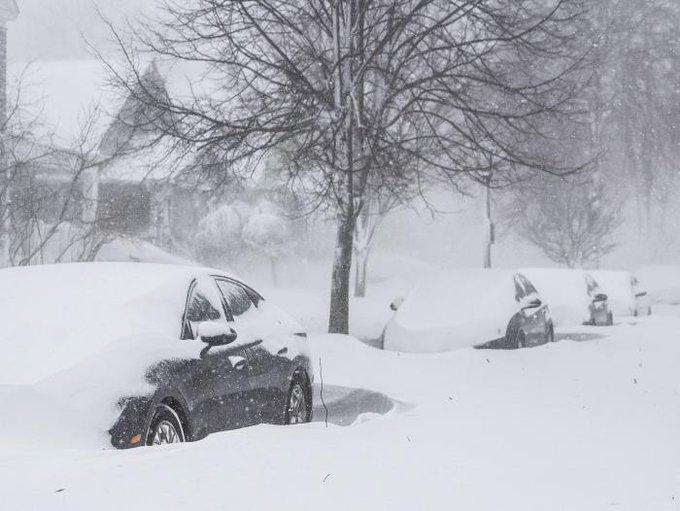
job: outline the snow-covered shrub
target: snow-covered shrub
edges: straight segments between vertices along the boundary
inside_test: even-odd
[[[222,256],[232,256],[239,253],[242,248],[241,232],[245,223],[244,218],[246,211],[242,206],[222,205],[210,213],[199,222],[196,238],[196,251],[200,259],[210,259]]]

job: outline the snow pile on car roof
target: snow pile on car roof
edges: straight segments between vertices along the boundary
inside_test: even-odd
[[[630,272],[622,271],[600,270],[590,272],[598,283],[601,289],[608,297],[608,303],[615,316],[634,315],[636,304],[635,296],[631,282],[632,276]]]
[[[535,268],[527,268],[519,271],[533,283],[538,292],[547,303],[550,309],[555,326],[572,325],[580,325],[590,319],[589,307],[591,303],[585,279],[586,271],[570,269]]]
[[[153,331],[158,336],[178,337],[181,317],[187,289],[195,269],[178,266],[125,263],[78,263],[6,269],[0,270],[0,287],[4,290],[0,299],[0,322],[3,326],[0,336],[0,383],[9,384],[33,383],[42,378],[71,366],[100,350],[112,341]]]
[[[641,283],[642,288],[647,290],[652,301],[656,303],[662,303],[674,305],[680,304],[680,266],[676,265],[656,265],[642,268],[635,273]]]
[[[422,280],[407,297],[387,327],[385,334],[386,348],[401,351],[426,352],[437,352],[481,344],[502,337],[509,321],[517,309],[511,271],[468,269],[464,270],[434,273]]]

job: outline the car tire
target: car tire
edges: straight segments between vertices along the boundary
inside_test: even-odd
[[[289,425],[306,423],[311,422],[312,416],[312,410],[311,393],[304,377],[297,375],[293,379],[290,386],[286,402],[286,407],[284,417],[284,424]]]
[[[614,323],[613,318],[613,313],[611,312],[610,311],[607,315],[606,326],[613,326]]]
[[[155,445],[162,445],[176,443],[182,443],[186,441],[185,431],[178,414],[174,409],[167,405],[162,404],[157,407],[147,432],[146,445],[150,446]]]

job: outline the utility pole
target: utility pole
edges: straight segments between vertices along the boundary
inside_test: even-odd
[[[490,168],[484,177],[484,225],[485,231],[483,255],[483,268],[492,268],[492,246],[495,241],[495,229],[492,219],[491,196],[491,171]]]
[[[484,150],[484,166],[479,173],[482,181],[483,187],[484,238],[483,245],[483,268],[492,268],[492,246],[495,242],[495,227],[492,218],[491,189],[494,165],[493,156],[490,150]]]

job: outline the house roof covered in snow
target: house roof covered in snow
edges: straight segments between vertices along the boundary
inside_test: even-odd
[[[135,116],[131,109],[132,94],[125,94],[113,84],[110,69],[98,59],[14,64],[8,68],[9,91],[20,91],[21,116],[34,125],[34,138],[52,141],[67,152],[85,146],[100,153],[101,160],[105,160],[116,152],[117,148],[128,143],[124,131],[130,128],[130,118]],[[169,140],[149,148],[148,141],[154,135],[141,132],[141,141],[135,140],[133,145],[144,148],[138,152],[123,150],[123,155],[103,164],[101,177],[106,180],[137,182],[175,177],[182,165],[187,166],[196,162],[196,154],[189,152],[181,155],[171,154],[172,144]],[[138,69],[144,80],[150,80],[157,89],[176,99],[191,101],[194,95],[209,95],[213,97],[226,94],[224,87],[206,75],[206,71],[196,64],[173,64],[154,61],[138,63]]]

